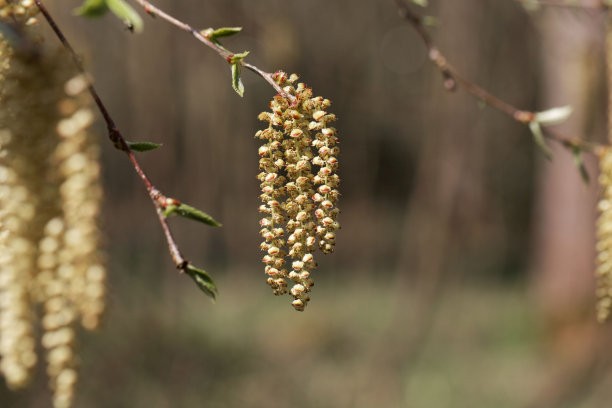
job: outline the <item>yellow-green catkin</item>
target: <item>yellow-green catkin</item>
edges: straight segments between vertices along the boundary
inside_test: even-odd
[[[601,198],[598,204],[598,209],[600,214],[596,224],[597,234],[597,261],[596,276],[597,286],[596,290],[597,300],[596,310],[598,322],[604,322],[609,318],[612,307],[612,146],[607,146],[598,154],[600,171],[599,180],[601,191]],[[612,14],[608,14],[606,37],[606,50],[608,82],[608,127],[609,141],[612,145]]]
[[[324,254],[333,252],[335,241],[335,231],[340,227],[337,218],[339,211],[337,207],[339,178],[337,174],[339,149],[336,129],[330,126],[336,119],[334,115],[327,112],[331,104],[328,99],[313,96],[312,90],[303,83],[298,83],[299,76],[278,71],[272,76],[290,98],[280,95],[275,96],[270,105],[271,112],[262,112],[258,118],[269,123],[268,128],[257,132],[255,137],[265,142],[259,149],[261,172],[258,176],[262,188],[260,212],[264,215],[260,222],[262,236],[265,240],[260,247],[266,254],[263,258],[268,283],[276,295],[287,293],[288,279],[294,282],[288,292],[294,297],[292,304],[296,310],[303,311],[310,298],[309,292],[314,283],[310,273],[317,267],[313,254],[317,246]],[[289,271],[285,266],[287,255],[291,260]]]
[[[99,248],[100,235],[96,220],[99,213],[102,193],[99,180],[100,168],[98,163],[99,149],[88,130],[93,121],[93,113],[83,100],[88,82],[80,75],[68,81],[64,87],[65,95],[59,103],[62,119],[57,123],[56,133],[59,137],[59,142],[49,159],[53,171],[51,175],[58,182],[58,214],[45,224],[44,236],[39,245],[39,269],[46,276],[40,281],[45,288],[43,325],[44,331],[42,342],[47,351],[48,372],[53,390],[55,407],[70,407],[74,394],[74,388],[77,378],[74,361],[74,326],[79,318],[83,327],[90,330],[97,328],[104,307],[105,273]]]
[[[597,221],[597,268],[596,272],[597,282],[597,320],[603,322],[609,318],[612,307],[612,148],[606,148],[601,156],[599,163],[600,169],[599,181],[602,191],[602,196],[598,206],[600,215]]]
[[[70,296],[80,315],[83,327],[90,330],[97,328],[104,308],[105,274],[100,246],[100,235],[97,223],[102,195],[102,188],[100,182],[99,148],[89,128],[94,119],[94,114],[83,99],[90,100],[86,91],[88,84],[84,77],[77,76],[66,83],[65,90],[67,97],[62,101],[63,119],[57,124],[57,131],[61,141],[51,157],[61,181],[59,190],[65,231],[63,235],[63,247],[59,254],[60,274],[70,283],[69,290]]]
[[[0,130],[0,331],[0,370],[10,388],[20,388],[27,384],[37,360],[33,327],[34,315],[29,299],[28,285],[31,278],[32,262],[36,247],[26,238],[28,222],[33,218],[32,209],[28,204],[29,192],[24,188],[18,188],[19,178],[13,169],[4,165],[5,147],[11,143],[11,133],[5,130]],[[2,84],[10,70],[10,60],[13,53],[11,48],[0,34],[0,84]],[[0,2],[0,12],[5,9]]]
[[[42,205],[46,191],[45,182],[38,177],[45,166],[44,162],[54,147],[54,142],[45,140],[41,144],[37,135],[51,132],[54,113],[49,113],[54,106],[47,97],[39,99],[30,92],[45,89],[45,81],[41,76],[55,76],[55,63],[50,61],[38,61],[33,54],[28,54],[23,50],[14,48],[5,38],[0,36],[0,102],[2,106],[0,110],[0,369],[10,388],[20,388],[26,385],[31,377],[36,361],[34,327],[36,317],[32,295],[35,287],[37,247],[42,219],[38,210]],[[19,4],[2,2],[0,6],[0,15],[17,24],[28,19],[29,10]],[[26,113],[32,117],[26,119]]]
[[[89,129],[93,121],[93,113],[88,106],[87,80],[80,76],[70,78],[67,55],[48,51],[38,46],[26,51],[12,48],[12,44],[0,38],[0,102],[3,106],[0,110],[0,370],[10,387],[18,388],[27,384],[37,359],[35,345],[34,326],[42,326],[41,344],[46,351],[47,371],[53,395],[53,408],[68,408],[72,406],[77,375],[74,343],[76,326],[79,322],[86,329],[97,328],[104,307],[105,273],[100,247],[100,233],[96,221],[102,196],[100,183],[99,150]],[[26,33],[20,33],[27,42]]]
[[[612,148],[606,148],[600,158],[600,173],[599,180],[602,191],[602,197],[598,204],[598,208],[600,215],[597,221],[597,267],[596,271],[597,285],[597,318],[601,323],[609,318],[612,307]]]
[[[34,0],[0,0],[0,18],[22,26],[28,26],[36,24],[38,23],[36,16],[39,12],[39,11],[35,4]]]

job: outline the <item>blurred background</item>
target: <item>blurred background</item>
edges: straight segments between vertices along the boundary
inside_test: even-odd
[[[247,60],[267,71],[297,72],[316,94],[332,99],[341,141],[341,214],[336,253],[319,257],[311,303],[303,314],[293,311],[288,297],[274,297],[265,282],[259,242],[258,142],[252,136],[265,125],[256,119],[275,93],[265,81],[245,70],[243,99],[231,89],[229,67],[218,55],[167,22],[144,15],[145,33],[134,36],[112,14],[93,21],[72,16],[81,0],[47,1],[68,38],[83,56],[113,117],[129,140],[163,143],[163,148],[140,156],[142,165],[161,192],[209,212],[224,225],[217,230],[183,219],[170,220],[184,256],[213,275],[221,292],[215,305],[186,277],[176,273],[149,198],[126,158],[108,144],[101,119],[98,128],[103,147],[106,191],[104,226],[108,253],[109,289],[107,320],[99,332],[82,334],[80,370],[76,407],[108,408],[241,407],[393,408],[488,408],[609,407],[612,396],[612,335],[608,326],[595,324],[593,281],[597,184],[595,157],[586,156],[592,184],[584,185],[567,151],[553,144],[554,159],[548,162],[535,146],[527,127],[480,103],[461,89],[449,93],[414,29],[399,18],[394,1],[156,0],[155,5],[198,28],[242,25],[244,32],[223,42],[233,52],[252,51]],[[570,104],[575,111],[556,131],[601,142],[606,141],[605,14],[555,7],[528,14],[517,1],[466,0],[445,2],[433,0],[427,9],[412,8],[439,19],[429,30],[439,48],[464,76],[521,109],[540,110]],[[42,366],[32,389],[13,394],[0,384],[0,406],[10,408],[48,407],[50,399]]]

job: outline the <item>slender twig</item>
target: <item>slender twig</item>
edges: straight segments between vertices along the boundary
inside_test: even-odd
[[[496,109],[510,116],[516,121],[524,124],[528,124],[536,119],[536,112],[519,109],[495,96],[483,88],[477,85],[464,77],[449,63],[445,57],[435,45],[425,28],[422,17],[410,9],[403,0],[394,0],[397,6],[400,17],[401,17],[411,24],[420,37],[427,49],[429,58],[437,67],[440,71],[444,79],[444,86],[450,91],[454,90],[457,86],[461,86],[469,93],[475,97]],[[600,146],[599,144],[587,141],[579,137],[568,137],[556,132],[546,129],[545,136],[549,139],[559,143],[565,147],[571,149],[576,149],[587,152],[596,152]]]
[[[145,12],[152,16],[157,16],[177,27],[192,34],[196,39],[215,51],[230,64],[233,54],[209,39],[206,35],[190,26],[190,25],[174,17],[145,0],[134,0],[144,8]],[[292,102],[295,98],[284,91],[273,78],[273,74],[262,70],[255,66],[246,62],[242,59],[240,59],[240,64],[263,78],[281,95]]]
[[[175,205],[176,200],[170,199],[163,195],[151,182],[137,160],[127,141],[119,130],[92,83],[88,78],[88,76],[79,57],[44,5],[41,0],[35,0],[37,6],[56,35],[62,44],[70,53],[79,71],[88,80],[88,89],[104,119],[107,126],[109,138],[116,148],[126,153],[133,166],[134,169],[143,182],[154,206],[166,238],[170,254],[177,268],[184,272],[190,263],[184,258],[179,249],[163,214],[163,210],[167,207],[169,200]]]

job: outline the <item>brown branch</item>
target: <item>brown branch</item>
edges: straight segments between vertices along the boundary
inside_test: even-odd
[[[188,24],[172,16],[164,11],[153,5],[148,0],[134,0],[144,8],[145,12],[152,16],[157,16],[177,27],[192,34],[196,39],[215,51],[229,63],[234,54],[228,51],[215,42],[211,41],[206,35],[199,31],[198,31]],[[263,78],[281,95],[292,102],[294,97],[285,92],[275,81],[272,73],[266,72],[251,64],[245,62],[241,58],[240,64]]]
[[[117,127],[88,76],[79,57],[50,14],[44,5],[41,0],[35,0],[37,6],[56,35],[62,44],[70,53],[78,70],[88,80],[88,90],[94,100],[106,123],[108,131],[109,138],[116,148],[126,153],[133,166],[134,169],[143,182],[154,206],[166,238],[170,254],[177,268],[184,272],[189,264],[189,263],[182,255],[168,225],[165,217],[162,212],[167,206],[168,200],[175,201],[166,197],[158,190],[154,186],[138,162],[134,154],[126,140]]]
[[[409,23],[419,35],[427,49],[429,58],[437,67],[440,71],[444,79],[444,85],[447,90],[451,91],[461,86],[470,94],[501,112],[505,113],[519,123],[528,124],[536,119],[536,112],[519,109],[497,97],[464,77],[449,63],[445,57],[435,45],[426,30],[421,16],[411,10],[403,0],[394,0],[397,6],[399,15]],[[589,152],[595,151],[599,148],[599,144],[590,142],[578,137],[568,137],[556,132],[546,129],[545,136],[549,139],[561,144],[566,148]]]

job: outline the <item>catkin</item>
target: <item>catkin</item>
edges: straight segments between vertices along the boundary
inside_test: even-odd
[[[255,137],[265,142],[259,149],[261,172],[258,177],[262,191],[260,198],[263,203],[258,210],[264,215],[260,222],[262,236],[265,240],[260,248],[267,253],[263,258],[268,283],[277,296],[287,292],[287,278],[294,283],[288,292],[294,297],[292,304],[296,310],[303,311],[310,298],[309,292],[314,284],[311,273],[317,266],[313,253],[317,246],[324,254],[333,252],[335,241],[335,231],[340,227],[337,218],[339,211],[337,207],[339,178],[336,173],[338,168],[338,153],[336,129],[329,125],[336,120],[335,115],[327,113],[331,101],[320,97],[313,97],[312,90],[302,83],[297,83],[298,77],[295,73],[290,76],[280,71],[274,74],[274,79],[290,98],[277,94],[270,104],[270,112],[262,112],[258,118],[269,123],[268,128],[257,132]],[[285,265],[287,255],[291,261],[289,273]]]
[[[8,2],[0,0],[0,12],[11,13],[11,21],[24,23],[16,31],[30,47],[20,50],[0,37],[0,200],[0,370],[10,387],[18,388],[27,384],[37,359],[35,329],[39,323],[42,330],[41,343],[46,352],[47,373],[53,394],[53,408],[68,408],[72,406],[77,375],[76,367],[75,332],[78,322],[87,329],[97,328],[104,307],[105,273],[100,246],[100,233],[96,221],[99,213],[102,194],[100,183],[99,149],[89,130],[94,116],[88,105],[87,80],[80,76],[70,79],[66,54],[50,52],[35,44],[23,29],[33,16],[23,11],[30,1]],[[37,317],[36,310],[42,310],[42,315]]]
[[[28,26],[36,24],[37,22],[36,16],[39,11],[35,4],[34,0],[0,0],[0,19],[5,19],[16,23],[20,26]]]
[[[606,148],[600,158],[600,172],[599,181],[601,188],[602,196],[598,204],[598,208],[600,215],[597,221],[597,267],[596,271],[597,285],[597,319],[602,322],[608,319],[612,308],[612,148]]]
[[[53,190],[45,177],[48,158],[56,145],[53,135],[53,124],[56,119],[55,102],[59,94],[55,88],[46,86],[58,79],[58,60],[52,56],[43,59],[40,55],[13,48],[3,37],[1,41],[3,74],[0,84],[0,99],[2,106],[0,113],[0,174],[0,227],[2,231],[0,241],[0,304],[0,368],[10,388],[24,387],[30,379],[35,362],[34,313],[34,295],[36,291],[37,258],[38,242],[41,238],[45,221],[53,207]]]

